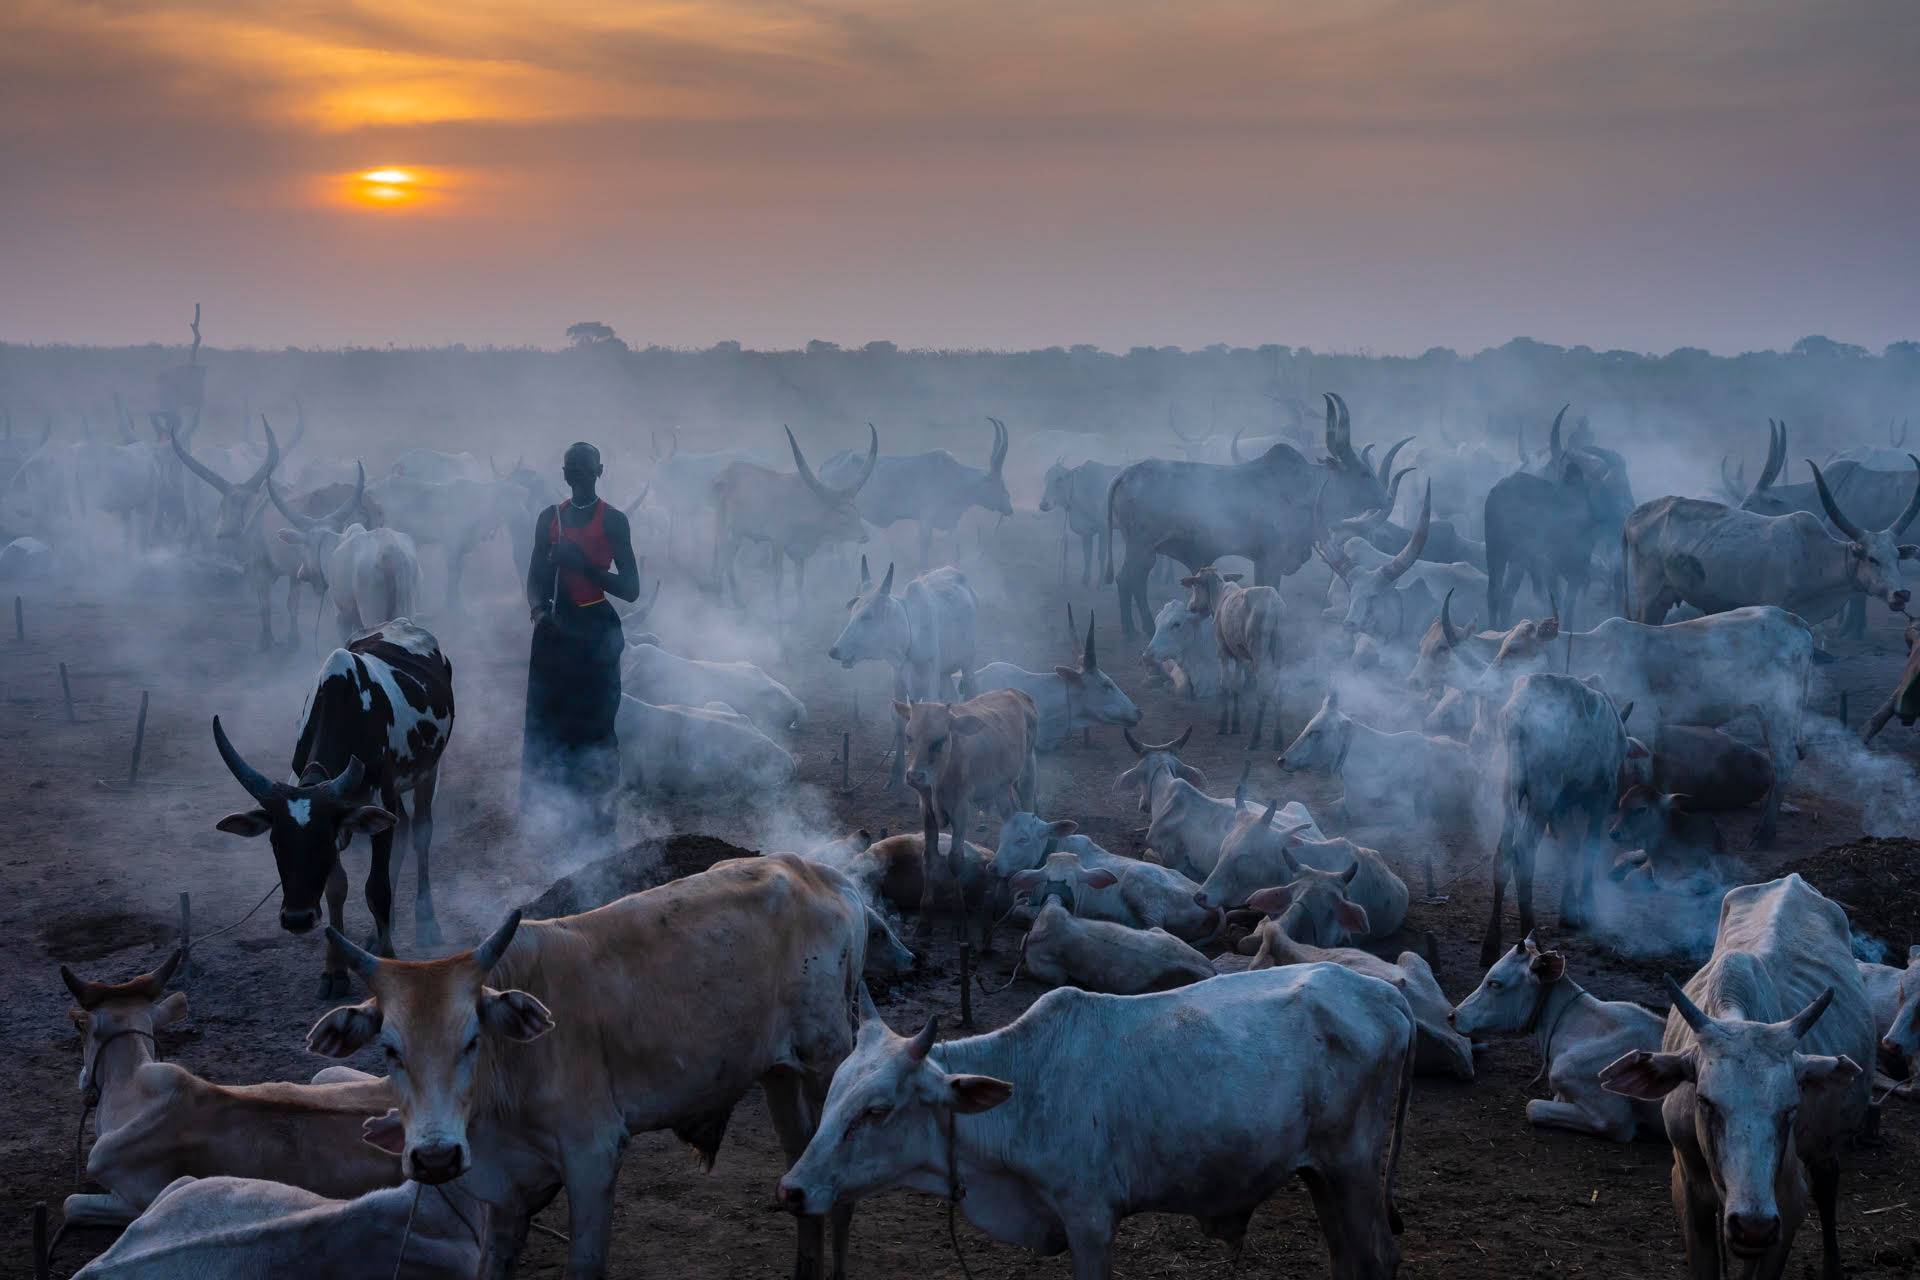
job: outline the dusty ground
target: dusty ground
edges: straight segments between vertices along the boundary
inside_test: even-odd
[[[316,654],[309,637],[297,655],[254,653],[251,607],[232,589],[211,596],[151,587],[138,594],[26,593],[26,642],[0,637],[0,954],[9,993],[0,1021],[10,1055],[0,1156],[0,1272],[28,1273],[28,1207],[71,1190],[78,1051],[56,962],[97,978],[118,978],[156,964],[173,938],[177,894],[190,891],[198,932],[235,921],[275,884],[267,845],[216,834],[212,822],[245,800],[212,751],[207,721],[218,711],[243,752],[268,771],[282,765]],[[1680,1247],[1667,1196],[1668,1151],[1657,1141],[1621,1146],[1530,1129],[1521,1115],[1538,1064],[1523,1043],[1492,1044],[1474,1085],[1421,1081],[1400,1186],[1406,1274],[1678,1276]],[[525,630],[498,543],[468,571],[477,593],[462,614],[430,612],[457,674],[458,723],[443,773],[434,859],[442,925],[453,942],[469,945],[511,905],[531,900],[588,854],[519,832],[507,801],[516,787]],[[915,809],[867,771],[885,744],[883,672],[843,671],[820,656],[840,624],[845,573],[817,565],[814,595],[799,623],[725,621],[730,649],[762,655],[810,703],[811,721],[799,740],[804,785],[772,820],[736,803],[626,814],[624,839],[696,830],[762,849],[796,826],[909,828]],[[783,1163],[757,1098],[737,1113],[714,1174],[702,1176],[667,1134],[639,1138],[626,1162],[617,1210],[616,1274],[699,1277],[786,1274],[793,1230],[769,1196]],[[321,941],[280,932],[272,906],[196,951],[187,1023],[163,1037],[167,1056],[218,1080],[306,1079],[321,1063],[304,1052],[304,1032],[326,1007],[314,999]],[[969,528],[963,565],[983,591],[983,659],[1009,657],[1031,666],[1072,660],[1058,617],[1056,541],[1024,518],[982,546]],[[1140,1216],[1123,1228],[1119,1272],[1131,1276],[1315,1275],[1325,1265],[1308,1199],[1293,1189],[1258,1214],[1238,1265],[1182,1219]],[[1920,1204],[1909,1179],[1918,1134],[1913,1108],[1890,1102],[1881,1147],[1852,1154],[1842,1186],[1842,1243],[1850,1275],[1896,1277],[1920,1269]],[[1117,732],[1101,732],[1043,765],[1043,805],[1119,852],[1138,852],[1141,818],[1110,787],[1131,758]],[[856,1217],[852,1275],[958,1277],[939,1201],[900,1194],[864,1204]],[[1860,835],[1862,806],[1890,802],[1861,792],[1830,742],[1817,741],[1777,851],[1741,862],[1754,879]],[[1436,936],[1439,981],[1456,1000],[1473,987],[1487,897],[1484,844],[1458,832],[1441,842],[1450,900],[1413,908],[1408,932]],[[1843,661],[1818,669],[1816,705],[1830,714],[1844,688],[1857,726],[1898,670],[1899,633],[1878,616],[1864,646],[1835,645]],[[1626,959],[1579,937],[1564,939],[1576,978],[1601,996],[1656,1001],[1660,970],[1687,972],[1684,956]],[[1143,735],[1170,738],[1188,723],[1188,708],[1145,687],[1114,623],[1112,593],[1072,586],[1078,616],[1098,606],[1103,656],[1147,712]],[[881,993],[880,1008],[903,1031],[937,1011],[950,1029],[957,1004],[952,947],[943,930],[925,975]],[[1066,1277],[1069,1264],[994,1244],[964,1225],[961,1240],[978,1277]],[[1266,749],[1253,756],[1252,794],[1295,797],[1321,812],[1333,791],[1325,779],[1280,778]],[[1247,756],[1203,722],[1187,755],[1226,792]],[[140,690],[153,694],[140,788],[129,793],[102,783],[123,777]],[[1039,992],[1028,982],[973,1002],[982,1029],[1011,1021]],[[1912,902],[1914,864],[1880,861],[1871,885]],[[559,1275],[564,1246],[535,1236],[522,1274]],[[54,1274],[68,1275],[105,1240],[95,1232],[64,1246]],[[395,917],[403,955],[411,949],[411,876],[404,877]],[[841,731],[852,732],[855,789],[839,795]],[[674,643],[674,612],[692,600],[671,586],[655,627]],[[65,722],[55,663],[68,662],[79,723]],[[1377,841],[1416,885],[1418,848]],[[1320,694],[1300,689],[1284,712],[1291,732]],[[1813,1274],[1812,1231],[1803,1232],[1791,1275]],[[1894,726],[1879,752],[1913,751],[1914,735]],[[356,935],[367,921],[357,888],[348,915]],[[1003,981],[1012,957],[1007,944],[986,973]],[[1542,890],[1549,931],[1556,885],[1550,873]],[[351,876],[364,875],[364,847],[348,853]],[[1731,833],[1743,844],[1752,818],[1741,817]],[[564,1230],[563,1206],[544,1218]],[[1002,577],[1025,585],[1003,596]]]

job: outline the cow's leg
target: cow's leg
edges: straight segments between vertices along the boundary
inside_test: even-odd
[[[457,602],[460,594],[466,547],[457,542],[449,542],[444,549],[448,575],[445,594],[445,607],[450,613],[457,610]]]
[[[391,927],[392,891],[390,864],[394,833],[390,828],[370,836],[372,852],[371,864],[365,884],[366,901],[374,918],[374,928],[366,945],[381,957],[394,958]],[[392,813],[399,803],[397,794],[390,785],[381,788],[381,803]]]
[[[1064,1225],[1071,1257],[1073,1280],[1112,1280],[1112,1249],[1115,1225],[1111,1209],[1090,1209],[1066,1214]]]
[[[62,1212],[62,1230],[69,1227],[126,1227],[140,1215],[139,1209],[116,1194],[108,1193],[79,1193],[66,1196]]]
[[[952,808],[949,817],[950,851],[945,878],[955,894],[956,943],[963,944],[969,941],[963,892],[958,875],[951,874],[951,868],[964,859],[964,841],[970,838],[970,830],[974,812],[971,797],[963,795]],[[927,860],[926,881],[930,889],[934,874],[934,862],[938,855],[938,843],[930,838],[927,844]]]
[[[319,997],[324,1000],[347,997],[350,993],[350,986],[344,957],[329,939],[327,946]],[[325,895],[330,926],[337,932],[344,930],[344,906],[348,893],[348,879],[337,854],[327,880]]]
[[[1133,610],[1137,600],[1141,605],[1140,614],[1144,626],[1152,628],[1152,613],[1144,608],[1146,578],[1153,564],[1154,554],[1150,548],[1140,550],[1129,541],[1125,558],[1117,574],[1117,593],[1123,637],[1130,641],[1134,636]]]
[[[1082,534],[1081,539],[1083,558],[1082,586],[1088,585],[1092,582],[1093,566],[1093,557],[1095,538],[1093,534]]]
[[[1398,1251],[1389,1226],[1387,1209],[1377,1159],[1360,1161],[1354,1170],[1340,1167],[1302,1169],[1301,1174],[1314,1205],[1329,1256],[1329,1274],[1333,1280],[1391,1280],[1397,1269]]]
[[[414,910],[417,946],[439,946],[443,940],[438,928],[432,901],[429,862],[429,853],[433,828],[432,805],[437,783],[437,767],[426,772],[416,783],[413,794],[412,843],[417,862],[416,879],[416,899]]]
[[[569,1250],[567,1280],[597,1280],[605,1275],[612,1231],[612,1211],[617,1176],[627,1137],[623,1130],[613,1142],[562,1145],[563,1174],[569,1209]]]
[[[940,819],[932,792],[923,789],[919,793],[921,811],[923,842],[922,888],[915,931],[921,938],[929,938],[933,930],[933,915],[935,903],[933,865],[939,848]]]
[[[762,1086],[771,1119],[789,1165],[798,1160],[806,1148],[818,1123],[818,1108],[810,1098],[799,1072],[779,1068],[762,1078]],[[798,1217],[798,1240],[793,1274],[794,1280],[826,1280],[825,1219],[817,1214]]]
[[[1720,1203],[1707,1170],[1703,1166],[1688,1170],[1686,1158],[1677,1151],[1671,1176],[1671,1196],[1681,1227],[1689,1280],[1721,1280],[1720,1252]]]
[[[260,649],[264,652],[272,650],[275,643],[271,626],[271,609],[270,600],[272,579],[255,573],[254,582],[257,599],[260,622]]]
[[[1499,957],[1503,949],[1501,945],[1505,891],[1507,880],[1513,869],[1514,828],[1520,818],[1510,810],[1506,817],[1495,853],[1492,874],[1490,915],[1481,950],[1482,967],[1490,968]]]
[[[1786,789],[1799,758],[1797,736],[1791,726],[1772,722],[1763,718],[1761,723],[1766,746],[1772,765],[1774,781],[1763,802],[1762,817],[1751,838],[1750,847],[1760,849],[1769,848],[1777,837],[1778,820]]]
[[[1617,1117],[1600,1115],[1578,1104],[1558,1100],[1532,1099],[1526,1105],[1525,1112],[1528,1122],[1539,1127],[1560,1129],[1624,1142],[1632,1138],[1634,1127],[1629,1111],[1625,1135],[1621,1134]]]
[[[1840,1168],[1839,1161],[1833,1157],[1808,1161],[1809,1179],[1821,1226],[1823,1266],[1823,1280],[1840,1280],[1842,1270],[1837,1235],[1837,1197]]]
[[[300,584],[298,579],[290,576],[288,580],[286,609],[288,620],[288,632],[284,646],[291,651],[299,647],[300,624],[299,611]]]
[[[1261,677],[1264,673],[1256,672],[1252,681],[1254,685],[1255,711],[1252,728],[1246,743],[1246,751],[1254,751],[1259,748],[1268,705],[1268,685]],[[1283,745],[1276,742],[1276,749],[1280,749]]]

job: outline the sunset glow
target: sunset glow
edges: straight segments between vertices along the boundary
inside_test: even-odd
[[[403,206],[417,206],[431,196],[441,193],[445,183],[426,184],[421,172],[413,168],[382,167],[354,173],[347,180],[347,196],[350,203],[363,207],[387,209]]]

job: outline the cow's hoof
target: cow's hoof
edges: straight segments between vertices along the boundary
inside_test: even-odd
[[[390,938],[383,941],[376,931],[369,931],[362,943],[363,948],[382,958],[391,959],[396,958],[396,953],[392,945]]]
[[[347,974],[341,971],[340,973],[323,973],[319,983],[318,998],[324,1000],[344,998],[350,995],[350,986]]]
[[[436,947],[442,945],[443,937],[433,917],[416,918],[416,944],[422,947]]]

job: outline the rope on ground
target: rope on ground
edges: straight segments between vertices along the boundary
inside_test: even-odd
[[[195,938],[189,938],[184,949],[190,953],[193,945],[222,935],[233,930],[252,917],[280,885],[277,880],[246,914],[230,924],[219,929]]]
[[[841,794],[850,794],[866,784],[879,770],[890,762],[894,754],[893,749],[888,748],[862,778],[841,789]]]

